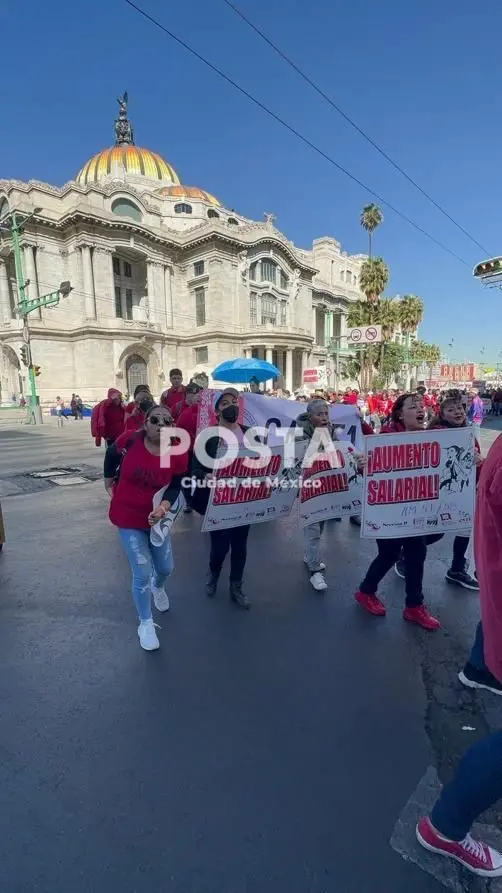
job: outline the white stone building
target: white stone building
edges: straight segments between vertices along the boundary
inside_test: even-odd
[[[291,390],[301,387],[303,367],[326,364],[328,342],[334,338],[343,351],[346,312],[350,303],[362,297],[357,284],[364,255],[349,256],[332,237],[317,238],[309,251],[299,249],[274,226],[272,214],[258,223],[224,207],[203,189],[181,185],[175,170],[155,152],[135,147],[123,100],[115,125],[116,145],[97,154],[84,165],[74,180],[60,188],[36,181],[0,180],[0,219],[9,209],[26,215],[38,209],[21,234],[21,244],[28,299],[54,291],[62,280],[70,280],[74,291],[55,308],[36,311],[30,314],[33,362],[42,368],[36,384],[43,404],[77,391],[85,401],[101,399],[110,385],[130,394],[136,384],[147,381],[156,396],[168,385],[169,368],[179,366],[187,379],[197,371],[210,372],[221,361],[238,356],[256,356],[273,361],[282,371],[280,384]],[[21,325],[16,313],[17,291],[10,235],[0,231],[0,403],[26,392],[26,369],[20,364]]]

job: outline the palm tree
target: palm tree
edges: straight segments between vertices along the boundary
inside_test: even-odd
[[[399,318],[402,332],[407,336],[415,332],[418,326],[423,319],[424,308],[422,299],[413,295],[406,295],[400,299],[399,306]]]
[[[383,215],[381,209],[373,203],[371,203],[363,208],[360,217],[361,226],[365,229],[368,234],[369,246],[369,257],[371,260],[372,254],[372,235],[376,228],[380,225],[383,220]]]
[[[366,296],[368,301],[376,301],[384,291],[387,285],[389,277],[389,270],[382,257],[370,258],[363,262],[360,273],[360,288]]]
[[[378,324],[382,326],[382,340],[380,344],[379,366],[382,367],[385,347],[385,342],[391,341],[395,328],[400,322],[400,312],[399,302],[394,299],[386,298],[380,298],[374,306],[373,323]]]
[[[441,358],[441,350],[438,345],[432,344],[426,344],[426,350],[425,361],[429,369],[429,380],[432,380],[432,375],[433,369],[439,362]]]
[[[408,365],[407,381],[406,386],[408,388],[410,384],[409,375],[409,344],[410,334],[414,333],[423,318],[424,307],[422,299],[414,295],[405,295],[399,301],[400,306],[399,313],[401,329],[405,337],[405,361]]]

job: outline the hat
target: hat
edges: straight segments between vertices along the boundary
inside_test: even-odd
[[[203,386],[195,381],[191,380],[187,385],[185,389],[186,394],[187,393],[198,393],[203,390]]]
[[[216,411],[220,402],[224,396],[229,395],[234,396],[237,400],[239,397],[239,393],[236,389],[231,387],[227,387],[222,391],[218,392],[217,391],[213,397],[213,407]]]

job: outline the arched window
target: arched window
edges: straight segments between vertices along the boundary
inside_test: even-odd
[[[132,396],[137,385],[144,384],[144,385],[148,384],[148,375],[147,364],[143,358],[137,354],[133,354],[126,360],[126,376],[128,392]]]
[[[352,275],[351,271],[346,271],[346,280],[347,284],[352,284]]]
[[[229,217],[227,223],[233,225],[239,225],[238,220],[232,217]]]
[[[6,198],[4,197],[0,197],[0,218],[4,216],[7,213],[8,209],[8,202]]]
[[[255,262],[250,265],[249,271],[249,275],[250,281],[257,281],[257,276],[258,262]]]
[[[276,325],[277,321],[277,299],[271,293],[263,293],[261,301],[261,324],[264,325],[268,323]]]
[[[112,212],[118,216],[127,217],[139,222],[141,221],[142,217],[140,210],[133,202],[126,198],[120,197],[113,201],[111,207]]]
[[[263,258],[261,262],[261,280],[265,282],[269,282],[276,285],[276,277],[277,265],[274,261],[267,258]]]
[[[343,283],[345,280],[345,273],[342,269],[342,271],[340,271],[340,278]]]
[[[218,212],[213,209],[208,209],[207,213],[207,217],[210,218],[219,218],[220,216]]]
[[[192,214],[192,206],[187,203],[179,203],[174,206],[174,212],[177,214]]]

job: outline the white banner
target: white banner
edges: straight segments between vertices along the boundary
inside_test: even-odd
[[[250,427],[264,427],[269,429],[268,444],[272,446],[283,442],[283,439],[277,436],[275,429],[295,426],[297,417],[306,411],[306,404],[290,400],[245,392],[240,395],[239,403],[240,409],[239,422]],[[363,450],[363,437],[361,429],[359,410],[354,406],[341,404],[329,404],[329,419],[335,424],[339,439],[350,442],[358,450]],[[214,402],[220,391],[207,389],[203,391],[202,398],[199,410],[197,431],[216,424],[216,418],[214,412]]]
[[[447,532],[466,533],[472,526],[474,511],[475,487],[474,445],[472,428],[466,427],[411,433],[376,435],[365,439],[366,453],[363,492],[363,506],[361,536],[369,538],[395,538]]]
[[[337,466],[333,466],[328,458],[315,460],[310,469],[304,469],[300,491],[299,510],[300,526],[305,527],[313,523],[331,518],[354,515],[361,513],[362,487],[362,477],[357,470],[357,456],[351,445],[341,442],[336,444]]]
[[[230,465],[215,469],[215,474],[211,481],[211,490],[208,505],[201,528],[204,532],[257,523],[288,517],[298,492],[302,460],[307,447],[307,441],[297,440],[294,445],[295,466],[291,468],[284,468],[284,446],[271,446],[271,457],[266,467],[259,469],[251,469],[242,461],[250,456],[256,462],[256,455],[242,446]]]

